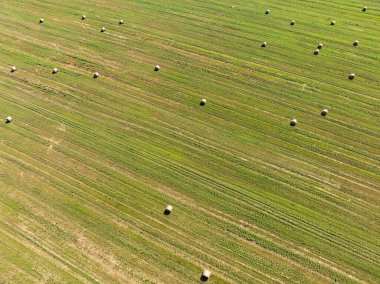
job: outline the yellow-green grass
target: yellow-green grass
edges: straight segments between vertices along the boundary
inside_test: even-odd
[[[380,282],[380,276],[380,45],[380,3],[352,1],[237,1],[106,1],[6,1],[0,11],[0,146],[0,283],[197,283],[204,267],[212,271],[209,283],[332,283]],[[174,206],[172,214],[166,217],[162,211],[168,203]],[[319,42],[325,44],[317,57],[312,54]],[[9,114],[15,119],[10,125],[3,122]],[[327,118],[319,115],[323,108],[330,109]],[[296,128],[288,125],[292,118],[299,120]],[[205,106],[198,105],[203,97],[208,100]],[[91,78],[94,72],[101,73],[98,79]],[[347,78],[352,72],[357,76],[352,81]],[[269,44],[265,49],[260,47],[264,40]],[[18,67],[16,72],[9,72],[12,65]],[[159,72],[153,72],[156,65],[162,66]],[[50,71],[55,67],[60,70],[56,75]],[[369,8],[365,13],[360,10],[365,5]]]

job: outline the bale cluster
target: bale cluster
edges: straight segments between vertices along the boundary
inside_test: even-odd
[[[101,75],[97,72],[96,72],[93,74],[93,78],[97,78]]]
[[[353,46],[358,46],[359,42],[357,39],[353,44]]]
[[[336,22],[335,21],[331,21],[331,25],[335,25]]]
[[[290,123],[290,126],[296,126],[297,122],[297,120],[296,119],[292,119]]]
[[[56,74],[58,71],[58,69],[57,68],[53,68],[52,70],[52,74]]]
[[[321,112],[322,117],[323,116],[327,116],[328,112],[328,110],[327,109],[323,109]]]
[[[121,18],[119,21],[120,26],[121,25],[125,23],[124,22]]]
[[[352,80],[355,78],[355,74],[353,73],[352,72],[349,76],[349,79]]]
[[[11,116],[7,116],[6,119],[6,123],[10,123],[14,120],[13,119]]]
[[[261,45],[261,47],[267,47],[267,43],[265,42],[264,41]]]
[[[164,212],[165,215],[169,215],[172,211],[173,210],[173,206],[171,205],[167,205],[167,206],[164,211]]]
[[[82,15],[82,18],[80,19],[85,20],[87,18],[86,15]]]
[[[290,23],[290,25],[295,25],[295,21],[293,19]]]
[[[11,72],[14,73],[12,72],[16,72],[17,68],[14,66],[11,67]]]
[[[204,106],[206,103],[207,102],[206,99],[202,99],[200,103],[201,106]]]
[[[200,278],[202,282],[203,281],[207,281],[209,278],[211,274],[211,272],[209,270],[205,269],[202,274]]]
[[[160,70],[160,66],[158,65],[156,65],[154,69],[154,71],[159,71]]]
[[[363,7],[362,10],[363,12],[367,11],[367,7]]]
[[[40,24],[44,23],[44,19],[42,17],[39,21],[39,23],[42,23]]]
[[[100,32],[105,32],[106,31],[105,27],[102,27],[100,30]]]
[[[270,10],[266,10],[265,13],[265,14],[269,14],[270,12]]]

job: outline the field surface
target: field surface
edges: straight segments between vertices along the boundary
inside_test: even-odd
[[[43,0],[1,0],[0,16],[0,283],[199,283],[203,268],[211,271],[210,283],[380,283],[380,1],[334,0],[283,1],[165,0]],[[167,216],[162,213],[168,203],[174,206],[173,212]],[[320,42],[324,45],[316,57],[313,53]],[[299,121],[295,128],[288,125],[293,117]],[[324,108],[330,110],[326,118],[319,115]],[[8,114],[14,118],[12,123],[4,123]],[[208,99],[205,107],[199,104],[203,98]],[[350,73],[357,74],[354,80],[347,79]],[[100,78],[93,79],[93,72],[99,72]],[[154,71],[156,64],[161,66],[159,73]],[[17,66],[17,72],[10,72],[12,66]],[[52,68],[58,68],[58,73],[52,75]]]

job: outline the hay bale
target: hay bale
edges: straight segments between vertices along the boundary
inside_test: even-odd
[[[200,103],[201,106],[204,106],[206,104],[207,100],[206,99],[202,99]]]
[[[156,72],[160,70],[160,66],[158,65],[156,65],[154,69],[155,72],[156,70]]]
[[[290,126],[296,126],[297,122],[297,120],[296,119],[292,119],[290,123]]]
[[[7,116],[6,119],[6,123],[10,123],[14,120],[13,119],[11,116]]]
[[[317,48],[314,52],[314,55],[318,55],[319,54],[319,50]]]
[[[56,74],[58,71],[58,69],[57,68],[53,68],[52,70],[52,74]]]
[[[353,46],[358,46],[359,42],[357,39],[353,44]]]
[[[270,10],[266,10],[265,13],[265,14],[269,14],[270,12]]]
[[[318,44],[317,48],[320,49],[324,48],[323,47],[323,44],[321,43],[319,44]]]
[[[82,19],[81,17],[82,20],[86,20],[87,16],[86,18],[86,15],[82,15]]]
[[[355,78],[355,74],[353,73],[352,72],[349,76],[349,79],[352,80]]]
[[[121,25],[125,23],[124,22],[121,18],[119,21],[120,26]]]
[[[100,30],[100,32],[105,32],[106,31],[105,27],[102,27]]]
[[[363,7],[362,10],[363,12],[367,11],[367,7]]]
[[[39,23],[42,23],[40,24],[44,23],[44,19],[42,17],[39,21]]]
[[[164,214],[167,215],[171,214],[172,210],[173,210],[173,206],[171,205],[167,205],[167,206],[164,211]]]
[[[293,19],[290,23],[290,25],[295,25],[295,21]]]
[[[203,281],[207,281],[209,278],[211,274],[211,272],[209,270],[205,269],[204,270],[200,278],[202,282]]]
[[[336,22],[335,21],[331,21],[331,25],[335,25]]]
[[[323,109],[321,112],[322,117],[323,116],[327,116],[328,112],[328,110],[327,109]]]
[[[11,73],[16,72],[17,68],[14,66],[12,66],[11,69],[10,73],[11,71]]]
[[[261,45],[261,47],[267,47],[267,43],[265,42],[264,41]]]
[[[93,74],[93,78],[97,78],[101,75],[97,72],[96,72]]]

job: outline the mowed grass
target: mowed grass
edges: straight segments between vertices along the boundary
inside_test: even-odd
[[[0,11],[0,155],[0,283],[198,283],[204,267],[213,272],[208,283],[380,283],[380,21],[380,3],[373,1],[265,1],[141,1],[69,1],[5,0]],[[168,203],[175,209],[168,217],[162,213]],[[317,57],[312,54],[319,42],[325,44]],[[3,122],[9,114],[15,119],[10,125]],[[299,120],[296,127],[288,126],[292,118]],[[323,108],[329,109],[328,117],[320,117]],[[202,97],[208,99],[205,107],[198,105]],[[347,80],[350,73],[357,74],[354,80]],[[154,65],[161,65],[160,72],[154,72]],[[101,73],[98,79],[91,78],[94,72]],[[265,49],[260,47],[264,40],[269,44]],[[55,67],[60,70],[56,75],[50,71]],[[361,11],[363,4],[369,8],[365,13]],[[359,46],[353,47],[354,40],[359,40]],[[9,73],[14,64],[18,71]]]

